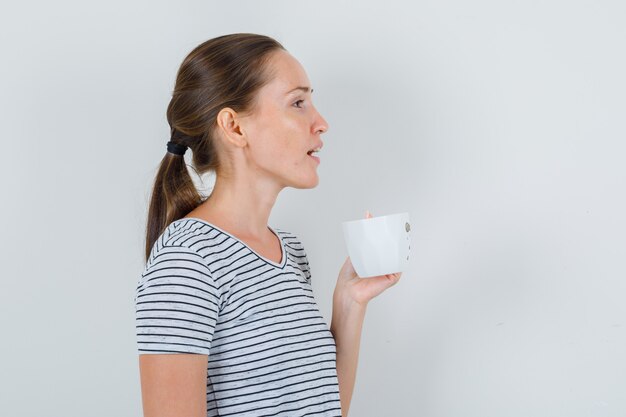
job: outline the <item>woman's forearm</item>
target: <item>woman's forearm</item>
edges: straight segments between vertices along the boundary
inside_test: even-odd
[[[362,327],[366,311],[366,306],[347,299],[335,291],[333,298],[333,309],[330,330],[334,337],[337,350],[336,361],[339,384],[340,397],[343,417],[347,417],[355,383]]]

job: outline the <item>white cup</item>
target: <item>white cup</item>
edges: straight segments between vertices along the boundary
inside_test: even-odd
[[[342,222],[345,243],[352,263],[356,272],[361,278],[403,272],[408,264],[410,249],[410,227],[409,212],[400,213],[357,220]]]

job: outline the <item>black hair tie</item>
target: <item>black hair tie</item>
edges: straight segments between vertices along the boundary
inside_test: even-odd
[[[167,144],[167,151],[170,153],[177,155],[183,156],[187,150],[188,146],[174,143],[175,142],[169,141]]]

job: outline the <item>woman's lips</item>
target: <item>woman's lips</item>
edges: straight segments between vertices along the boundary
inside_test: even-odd
[[[315,160],[319,165],[320,162],[320,158],[312,155],[311,153],[310,155],[307,155],[310,157]]]

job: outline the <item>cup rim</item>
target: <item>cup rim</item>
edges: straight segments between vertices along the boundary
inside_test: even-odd
[[[398,213],[394,213],[386,215],[371,217],[373,218],[366,218],[353,220],[343,221],[342,224],[348,224],[365,221],[368,220],[372,221],[373,220],[381,220],[386,218],[401,217],[407,216],[410,214],[407,212],[402,212]]]

